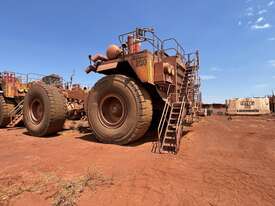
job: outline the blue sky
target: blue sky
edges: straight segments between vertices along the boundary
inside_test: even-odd
[[[206,1],[200,0],[187,1],[179,0],[160,1],[155,0],[149,1],[139,0],[135,1],[125,0],[108,1],[98,0],[54,0],[23,0],[0,0],[0,70],[10,70],[26,73],[33,72],[45,74],[58,73],[68,79],[74,70],[76,71],[75,80],[86,85],[93,85],[100,76],[96,74],[85,75],[84,70],[88,63],[87,55],[99,52],[104,53],[107,46],[112,43],[117,43],[117,35],[131,30],[139,26],[147,26],[154,27],[160,38],[176,37],[188,52],[199,48],[201,54],[201,64],[202,90],[204,102],[223,102],[225,98],[253,96],[263,96],[270,93],[275,87],[275,2],[271,0],[210,0]]]

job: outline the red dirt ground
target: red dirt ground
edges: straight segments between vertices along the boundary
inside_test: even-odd
[[[144,140],[129,146],[123,146],[109,145],[98,143],[93,136],[75,131],[65,131],[58,136],[47,138],[32,137],[27,134],[25,129],[0,129],[0,205],[53,205],[53,200],[46,196],[53,191],[51,184],[45,183],[47,190],[38,193],[31,189],[18,193],[8,198],[1,194],[1,189],[12,189],[18,182],[22,185],[32,184],[42,176],[56,176],[63,179],[70,180],[85,174],[88,168],[95,169],[105,178],[112,178],[112,184],[99,186],[92,190],[86,188],[76,199],[77,205],[175,205],[194,206],[208,205],[212,206],[233,205],[263,205],[270,206],[275,205],[275,118],[269,117],[233,117],[232,121],[222,116],[215,116],[202,119],[199,123],[194,124],[182,140],[180,151],[178,155],[162,155],[151,153],[152,142]]]

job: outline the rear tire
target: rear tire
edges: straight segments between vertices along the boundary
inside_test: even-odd
[[[59,91],[57,88],[43,83],[33,84],[24,99],[23,115],[24,123],[29,133],[34,136],[47,136],[55,134],[63,129],[63,127],[65,120],[66,109],[65,108],[65,99],[63,95]]]
[[[9,114],[15,106],[13,104],[9,103],[7,103],[7,102],[3,96],[1,94],[0,96],[0,128],[3,128],[7,126],[10,122],[10,118]]]
[[[132,142],[142,137],[146,132],[150,126],[152,119],[152,102],[149,93],[132,78],[121,75],[110,75],[104,77],[96,83],[93,89],[89,92],[88,101],[88,121],[98,140],[105,143],[112,143],[122,145]]]

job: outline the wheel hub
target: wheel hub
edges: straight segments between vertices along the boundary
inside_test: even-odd
[[[43,118],[44,114],[44,106],[40,100],[38,99],[33,99],[35,100],[31,101],[29,113],[30,113],[31,120],[35,123],[37,124],[40,123]]]
[[[121,125],[125,120],[126,116],[126,105],[124,99],[118,96],[114,95],[109,95],[107,96],[101,100],[99,108],[101,118],[104,124],[109,127],[117,127]]]

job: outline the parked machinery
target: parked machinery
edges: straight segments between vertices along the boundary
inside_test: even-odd
[[[110,45],[107,50],[106,55],[97,54],[89,57],[91,64],[86,70],[86,73],[95,72],[107,75],[99,80],[91,90],[87,99],[87,114],[89,123],[95,134],[98,140],[107,143],[112,143],[124,145],[134,141],[142,137],[146,133],[152,122],[158,122],[158,140],[157,147],[160,152],[177,152],[185,123],[191,123],[198,115],[201,106],[200,81],[198,76],[199,62],[199,52],[187,54],[177,40],[173,38],[162,40],[156,35],[153,29],[149,28],[137,28],[136,30],[123,34],[119,36],[120,46],[114,45]]]
[[[0,128],[7,127],[13,127],[15,126],[22,121],[22,114],[23,100],[28,90],[29,86],[27,79],[27,75],[23,74],[17,74],[13,72],[1,72],[0,75]]]
[[[106,75],[100,79],[90,91],[85,104],[89,123],[98,140],[107,143],[113,143],[123,145],[134,141],[142,137],[149,128],[152,123],[158,123],[158,138],[157,147],[160,152],[177,152],[185,123],[191,123],[200,109],[200,94],[199,89],[200,83],[198,75],[199,63],[199,52],[187,54],[179,43],[173,38],[162,40],[156,35],[153,29],[149,28],[137,28],[136,30],[123,34],[119,36],[120,46],[114,45],[109,46],[105,56],[101,54],[89,55],[90,65],[86,70],[87,73],[94,72],[100,73]],[[46,84],[34,84],[29,91],[25,98],[24,109],[24,121],[28,130],[32,135],[39,136],[44,136],[56,133],[62,128],[67,111],[65,105],[67,105],[64,90],[57,87],[53,87]]]
[[[267,97],[255,97],[251,98],[235,98],[227,100],[226,101],[226,114],[229,115],[261,115],[270,114],[270,99]]]
[[[269,96],[270,109],[271,113],[275,113],[275,96],[273,92],[272,96]]]
[[[57,75],[53,74],[42,78],[42,81],[33,82],[30,88],[24,99],[23,115],[24,123],[27,129],[31,135],[36,136],[47,136],[58,132],[63,129],[65,119],[80,119],[85,117],[84,104],[85,97],[87,92],[86,88],[82,88],[77,84],[72,85],[67,83],[63,84],[62,78]]]

